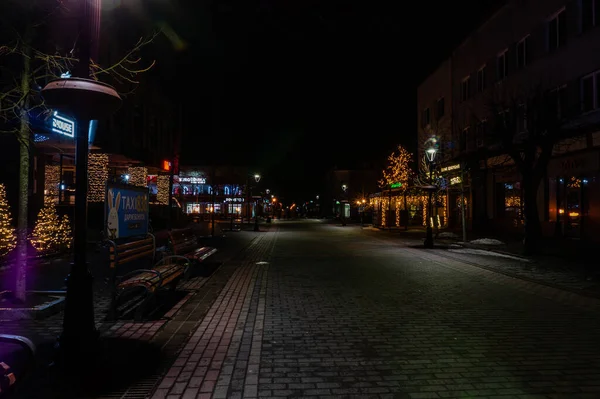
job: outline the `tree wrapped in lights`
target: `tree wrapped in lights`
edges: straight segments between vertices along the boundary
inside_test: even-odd
[[[0,257],[2,257],[9,253],[16,245],[16,236],[11,224],[10,208],[6,197],[6,193],[4,185],[0,183]]]
[[[39,252],[43,254],[48,253],[57,253],[62,251],[71,247],[71,229],[69,220],[66,215],[59,219],[54,202],[50,199],[46,199],[44,207],[40,210],[30,241],[34,248]]]
[[[89,202],[104,202],[105,190],[106,185],[109,175],[108,168],[109,162],[109,158],[108,154],[102,153],[90,153],[88,160],[89,181],[88,184],[89,188],[87,197]]]
[[[406,191],[408,187],[408,181],[413,177],[413,172],[410,165],[412,161],[413,155],[406,150],[403,146],[398,145],[397,149],[388,156],[388,162],[387,167],[382,171],[383,176],[379,183],[380,187],[389,189],[389,197],[382,206],[382,210],[386,209],[389,214],[389,220],[395,222],[399,225],[400,217],[393,217],[391,214],[391,205],[393,202],[391,198],[391,190],[394,186],[404,194],[404,209],[407,210],[406,199]],[[388,217],[382,211],[382,223],[387,223]]]
[[[147,185],[147,180],[148,172],[146,167],[133,167],[131,166],[127,168],[127,174],[129,175],[129,179],[128,183],[135,186],[146,187]]]
[[[413,155],[406,150],[403,146],[399,145],[396,150],[389,155],[387,167],[383,171],[383,176],[379,183],[382,188],[390,187],[392,184],[399,183],[401,184],[399,188],[403,191],[405,191],[413,174],[412,170],[410,165],[412,161]]]

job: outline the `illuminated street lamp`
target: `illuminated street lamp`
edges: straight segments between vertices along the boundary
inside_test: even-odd
[[[257,213],[258,207],[258,201],[255,201],[255,216],[254,231],[261,231],[259,230],[258,217],[258,211]],[[255,173],[254,178],[257,184],[260,181],[261,177],[261,175],[260,174],[256,174]]]
[[[437,142],[435,138],[431,138],[424,143],[426,144],[425,155],[430,164],[429,169],[429,180],[430,186],[426,188],[429,192],[428,199],[427,213],[426,224],[426,238],[424,242],[425,248],[434,248],[432,225],[431,221],[433,213],[432,198],[433,193],[436,188],[433,184],[433,166],[435,159],[437,151],[436,142]]]
[[[89,131],[90,121],[105,118],[118,109],[121,103],[121,98],[113,87],[94,80],[89,79],[90,61],[92,54],[98,43],[92,33],[98,29],[97,11],[100,6],[100,0],[80,1],[81,8],[78,16],[79,22],[79,37],[77,41],[77,53],[79,61],[73,78],[68,74],[47,84],[41,91],[47,105],[59,111],[64,110],[77,118],[77,130],[75,140],[76,187],[75,194],[73,262],[66,283],[67,288],[63,324],[63,330],[58,342],[59,352],[59,359],[69,372],[76,372],[81,369],[84,361],[93,363],[93,356],[98,333],[95,326],[92,282],[93,278],[89,270],[86,253],[87,239],[87,210]]]

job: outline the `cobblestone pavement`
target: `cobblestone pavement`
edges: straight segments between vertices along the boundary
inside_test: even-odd
[[[248,252],[204,313],[190,329],[173,363],[151,398],[281,398],[285,397],[326,398],[600,398],[599,300],[482,269],[460,260],[445,257],[439,252],[395,245],[355,228],[342,227],[315,222],[277,222]]]

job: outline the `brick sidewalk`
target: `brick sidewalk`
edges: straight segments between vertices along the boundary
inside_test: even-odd
[[[98,276],[94,281],[94,300],[96,323],[99,332],[105,338],[123,340],[132,340],[138,343],[146,343],[159,346],[163,348],[168,347],[170,342],[175,342],[170,325],[179,317],[180,311],[183,307],[197,297],[206,298],[215,285],[214,280],[218,280],[223,274],[222,269],[229,269],[236,264],[235,258],[243,255],[245,247],[255,239],[257,233],[238,233],[233,240],[221,240],[217,245],[220,249],[214,257],[224,263],[211,277],[194,277],[178,285],[177,294],[182,297],[169,309],[163,314],[158,315],[145,322],[134,322],[126,320],[122,320],[115,322],[108,322],[104,320],[110,302],[109,287],[104,281],[103,276]],[[50,361],[52,355],[48,349],[55,342],[62,330],[63,312],[54,315],[41,320],[1,321],[0,326],[0,332],[10,334],[22,335],[30,338],[39,347],[45,348],[37,358],[39,368],[45,368]],[[49,394],[51,382],[46,380],[35,384],[27,384],[22,387],[18,397],[47,399],[53,397]],[[153,379],[159,378],[157,373]],[[42,376],[37,376],[43,379],[48,377]],[[106,267],[106,265],[101,265],[97,267]],[[152,380],[149,386],[153,387]],[[209,242],[215,242],[212,238]]]
[[[194,332],[152,397],[156,399],[176,397],[189,398],[226,398],[257,397],[257,389],[264,316],[264,306],[266,283],[264,276],[267,272],[269,259],[277,237],[276,228],[274,232],[265,234],[248,249],[246,256],[239,267],[232,274],[227,283]]]

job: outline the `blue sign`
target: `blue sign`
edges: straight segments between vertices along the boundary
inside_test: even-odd
[[[60,115],[55,111],[52,117],[51,122],[51,130],[56,133],[70,137],[74,137],[75,133],[75,121]]]
[[[105,199],[105,226],[106,236],[110,239],[115,239],[148,234],[149,207],[149,193],[147,188],[113,184],[107,184]]]

